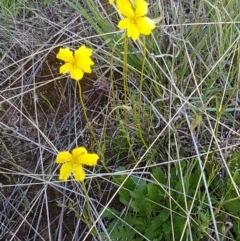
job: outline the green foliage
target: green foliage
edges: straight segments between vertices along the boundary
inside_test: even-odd
[[[47,5],[51,4],[53,1],[54,0],[44,0],[44,4]]]
[[[119,200],[126,208],[127,212],[122,212],[118,211],[113,208],[109,208],[104,212],[103,217],[109,222],[108,229],[111,240],[160,240],[169,241],[174,240],[187,240],[191,236],[194,241],[204,240],[207,236],[212,235],[212,226],[213,220],[210,211],[204,187],[201,181],[201,174],[196,161],[189,163],[182,163],[171,166],[170,171],[170,180],[166,175],[164,170],[160,168],[155,168],[151,170],[151,178],[135,176],[129,177],[125,182],[126,176],[120,176],[117,180],[118,185],[124,182],[123,186],[119,192]],[[209,190],[211,194],[212,205],[215,206],[215,217],[218,227],[219,235],[226,235],[240,241],[240,222],[237,217],[240,215],[240,201],[237,196],[231,180],[227,178],[225,187],[223,192],[219,181],[218,168],[213,169],[206,169],[206,177],[209,183]],[[236,168],[240,163],[239,154],[233,156],[229,166],[234,182],[238,187],[240,184],[240,173]],[[226,225],[225,226],[230,214],[233,228],[228,231]],[[187,221],[188,217],[187,212],[191,207],[190,222]],[[192,198],[197,192],[197,198]],[[186,194],[184,196],[184,189]]]
[[[128,178],[119,192],[119,201],[128,208],[128,213],[121,213],[113,209],[107,209],[103,216],[110,221],[110,225],[108,227],[108,232],[110,233],[111,240],[147,240],[164,240],[168,241],[173,240],[173,234],[176,240],[180,239],[183,234],[184,240],[188,233],[185,228],[187,220],[187,216],[182,207],[185,207],[182,183],[179,178],[179,167],[175,166],[171,166],[171,177],[170,186],[175,188],[171,193],[171,199],[169,199],[167,186],[169,184],[164,172],[161,168],[157,168],[153,169],[151,178],[147,181],[145,179],[135,176]],[[183,167],[185,188],[188,191],[189,197],[194,195],[200,175],[200,171],[196,168],[189,173],[187,166]],[[201,219],[196,220],[197,225],[193,223],[192,228],[196,234],[196,238],[193,240],[198,240],[198,236],[203,236],[202,233],[204,229],[197,229],[198,226],[208,227],[210,219],[204,219],[201,214]],[[118,178],[118,182],[121,183],[125,180],[126,176],[122,176]],[[187,205],[192,205],[192,198],[187,198]],[[197,207],[195,207],[193,212],[197,212]],[[124,233],[124,238],[121,234]]]
[[[227,228],[225,224],[231,220],[232,225],[232,229],[227,232],[227,236],[235,240],[240,240],[240,218],[239,220],[240,212],[240,199],[237,193],[236,189],[238,189],[240,185],[240,173],[239,169],[240,163],[240,152],[234,152],[228,163],[228,167],[232,178],[227,174],[225,168],[220,171],[220,175],[215,177],[212,181],[211,185],[208,187],[212,190],[214,190],[212,197],[212,200],[215,200],[215,204],[217,208],[215,214],[219,222],[219,229],[225,232]],[[219,188],[216,187],[219,186]],[[219,180],[220,177],[220,182]]]
[[[126,157],[129,151],[129,146],[127,136],[127,132],[122,128],[119,129],[119,134],[115,137],[111,139],[112,147],[111,147],[114,152],[114,153],[118,153],[119,156],[120,154],[120,157]]]
[[[11,0],[2,0],[0,3],[0,13],[1,11],[4,15],[5,21],[8,22],[11,15],[15,16],[18,12],[18,7],[19,9],[18,2],[19,1]]]

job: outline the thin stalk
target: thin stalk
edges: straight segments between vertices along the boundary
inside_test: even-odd
[[[146,57],[146,40],[144,35],[143,38],[143,58],[141,71],[140,80],[139,91],[140,89],[139,94],[139,106],[143,105],[142,104],[142,96],[143,80],[143,75],[145,67]],[[143,137],[142,132],[141,118],[141,114],[142,112],[140,107],[138,113],[139,113],[139,117],[138,130],[140,138],[146,148],[147,148],[147,145]]]
[[[92,223],[91,221],[92,219],[91,208],[89,200],[89,198],[86,186],[84,181],[83,180],[82,185],[83,191],[85,195],[87,207],[87,211],[89,220],[88,224],[90,228]]]
[[[124,92],[124,104],[127,105],[127,98],[129,95],[127,75],[127,62],[128,46],[128,39],[127,34],[125,34],[124,43],[124,48],[123,65],[123,76]]]
[[[85,118],[87,125],[88,128],[95,142],[96,144],[97,142],[97,140],[94,133],[91,125],[88,119],[85,105],[84,104],[82,96],[82,91],[81,86],[79,81],[77,81],[78,86],[79,90],[79,96],[80,102],[82,106]]]

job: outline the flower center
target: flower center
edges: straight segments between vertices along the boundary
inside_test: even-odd
[[[77,65],[75,60],[73,63],[73,67],[76,68],[77,68]]]
[[[131,18],[130,21],[131,24],[136,24],[136,23],[135,19]]]

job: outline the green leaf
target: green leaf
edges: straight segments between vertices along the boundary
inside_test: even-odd
[[[236,241],[240,241],[240,221],[238,220],[234,226],[233,224],[233,230],[235,233],[235,234],[239,235],[236,237]]]
[[[161,189],[161,187],[157,186],[158,185],[152,183],[148,183],[147,186],[147,197],[151,200],[150,203],[152,207],[153,212],[155,210],[157,210],[161,207],[157,204],[159,203],[163,203],[164,195],[159,189]],[[151,202],[152,201],[154,202]]]
[[[120,202],[124,204],[124,205],[128,205],[131,199],[130,191],[131,191],[135,190],[136,186],[136,184],[133,180],[132,178],[128,178],[125,182],[123,186],[119,191],[120,199],[119,197]],[[119,178],[119,184],[120,184],[124,181],[127,176],[125,175],[124,175]]]
[[[165,209],[161,211],[160,215],[163,222],[164,222],[168,219],[170,215],[170,211],[167,209]]]
[[[235,180],[236,185],[240,185],[240,173],[237,169],[234,173],[233,178],[234,182]]]
[[[173,220],[174,233],[175,237],[176,240],[180,240],[180,238],[182,235],[184,227],[186,222],[186,218],[181,216],[178,216],[174,215]],[[185,240],[184,238],[183,240]]]
[[[232,156],[229,161],[229,164],[228,165],[231,172],[232,172],[240,168],[240,152],[234,152]]]
[[[118,211],[113,208],[108,208],[103,212],[102,217],[110,219],[115,219],[113,218],[120,217],[118,216],[122,213]]]
[[[163,233],[166,235],[171,233],[172,232],[171,223],[169,222],[165,222],[162,227]]]
[[[144,235],[150,240],[155,240],[153,239],[162,240],[162,236],[163,236],[161,228],[157,229],[153,231],[151,228],[153,226],[148,227],[150,228],[145,229]]]
[[[138,217],[130,215],[127,215],[123,220],[127,223],[132,227],[133,227],[140,232],[143,232],[147,227],[147,223],[145,218]]]
[[[113,232],[111,236],[111,240],[114,241],[118,241],[133,240],[134,236],[135,236],[136,232],[130,228],[129,227],[123,226],[124,227],[119,227],[119,228],[114,230],[113,228]]]
[[[129,190],[132,191],[136,189],[136,184],[133,179],[134,178],[128,177],[128,178],[125,182],[125,180],[127,176],[125,175],[124,175],[120,177],[120,180],[119,178],[120,183],[124,182],[123,188],[124,186],[124,188]]]
[[[191,124],[190,129],[193,130],[202,122],[202,113],[198,114],[200,115],[196,114],[195,113],[194,119]]]
[[[44,4],[46,5],[51,3],[53,0],[44,0]]]
[[[155,202],[159,202],[160,196],[158,194],[158,189],[157,185],[156,185],[152,183],[148,183],[147,186],[147,197],[151,200]]]
[[[137,177],[133,176],[132,179],[135,183],[136,188],[141,191],[141,192],[146,194],[147,190],[146,185],[146,181],[141,178],[142,177]]]
[[[131,202],[131,206],[133,210],[141,215],[149,219],[152,211],[150,202],[147,200],[145,195],[139,190],[137,190],[130,192],[130,193],[133,198],[133,201]]]
[[[107,229],[109,233],[110,232],[112,237],[113,234],[114,236],[115,230],[117,233],[119,226],[121,229],[122,223],[119,221],[121,220],[115,219],[108,225]]]
[[[137,237],[139,238],[134,238],[134,241],[144,241],[146,240],[142,237]]]
[[[190,176],[193,174],[190,173],[186,173],[183,178],[184,185],[183,183],[185,190],[186,191],[184,192],[189,193],[190,178]]]
[[[198,214],[198,215],[200,219],[202,224],[203,223],[205,225],[210,223],[210,219],[209,212],[208,210],[205,212],[201,212],[201,210]]]
[[[120,190],[119,192],[120,196],[119,199],[122,204],[127,205],[129,204],[131,198],[130,193],[130,191],[126,190]]]
[[[240,200],[235,200],[228,202],[223,205],[223,206],[231,215],[238,216],[240,215]]]
[[[191,174],[190,179],[190,184],[191,192],[195,192],[196,190],[197,184],[198,184],[201,173],[200,170],[197,170]],[[201,188],[201,185],[200,186]]]
[[[166,222],[170,215],[170,211],[166,209],[165,209],[161,211],[161,213],[154,217],[153,218],[151,222],[151,225],[146,229],[145,236],[149,238],[147,239],[153,240],[154,238],[158,238],[160,241],[162,237],[164,232],[163,231],[164,227],[166,230],[166,228],[167,227],[163,226]]]
[[[161,168],[157,168],[153,170],[153,177],[161,184],[166,185],[167,183],[167,179],[166,179],[164,174]]]
[[[98,11],[98,8],[95,1],[92,0],[84,1],[87,6],[87,9],[81,4],[76,0],[73,1],[65,0],[69,5],[70,6],[77,11],[80,15],[84,17],[88,22],[95,30],[106,42],[110,49],[114,49],[114,39],[116,42],[119,38],[119,36],[112,33],[111,37],[113,41],[109,41],[109,37],[106,33],[112,32],[115,30],[109,21],[106,21],[101,11]],[[118,49],[115,50],[118,51]],[[97,25],[96,23],[97,20]]]
[[[161,213],[156,216],[154,217],[153,218],[151,222],[151,230],[153,231],[160,228],[161,227],[163,223],[163,219],[162,218]]]

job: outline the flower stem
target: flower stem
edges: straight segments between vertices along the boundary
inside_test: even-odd
[[[84,104],[82,96],[82,91],[81,86],[79,81],[77,81],[78,85],[79,93],[79,97],[81,105],[82,105],[85,118],[87,126],[95,142],[96,144],[97,142],[97,140],[94,133],[91,125],[88,119],[85,105]]]
[[[110,60],[110,74],[109,78],[111,82],[111,87],[110,87],[112,98],[111,97],[111,102],[112,106],[116,106],[116,98],[114,90],[114,82],[113,78],[114,78],[113,68],[114,64],[113,59],[114,61],[114,56],[118,50],[117,51],[117,47],[119,47],[119,43],[125,38],[124,36],[126,35],[122,35],[120,39],[116,42],[115,43],[112,49],[112,52]]]
[[[92,226],[92,221],[91,208],[89,200],[89,198],[86,186],[84,181],[83,180],[82,185],[83,191],[85,195],[87,207],[88,221],[89,219],[88,225],[90,229]]]
[[[123,65],[123,76],[124,92],[124,104],[127,105],[127,98],[129,93],[128,92],[128,88],[127,71],[127,62],[128,46],[128,38],[126,33],[125,35],[124,44],[124,48]]]
[[[142,134],[142,127],[141,122],[142,118],[141,117],[141,113],[145,112],[144,111],[143,108],[142,97],[143,80],[143,75],[145,67],[146,57],[146,40],[144,35],[143,38],[143,58],[141,72],[140,80],[139,91],[140,89],[139,94],[139,106],[142,106],[142,108],[138,108],[140,109],[138,111],[139,115],[138,121],[139,119],[138,129],[140,137],[145,147],[147,148],[147,145]]]

